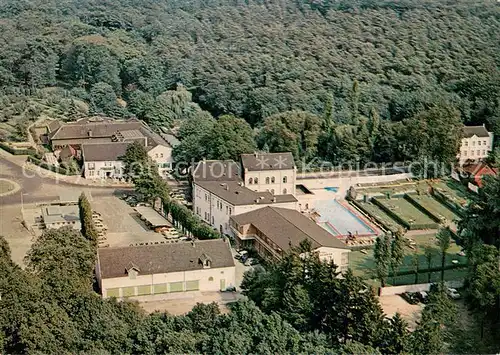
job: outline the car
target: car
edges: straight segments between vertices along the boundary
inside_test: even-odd
[[[417,297],[420,301],[421,302],[425,304],[428,300],[428,293],[425,291],[420,291],[416,293]]]
[[[245,264],[245,263],[249,257],[248,258],[248,254],[245,254],[241,255],[241,256],[239,260],[244,264]]]
[[[401,293],[401,297],[410,304],[414,305],[419,303],[419,299],[416,294],[417,293],[410,292],[406,292],[402,294]]]
[[[455,300],[460,298],[461,297],[459,293],[456,289],[452,288],[447,288],[446,291],[449,297]]]
[[[140,202],[142,203],[137,203],[137,207],[151,207],[151,204],[147,203]]]
[[[221,291],[223,292],[236,292],[236,287],[234,286],[229,286],[224,290]]]
[[[245,266],[249,266],[256,265],[260,262],[257,259],[253,258],[247,258],[247,259],[244,263]]]

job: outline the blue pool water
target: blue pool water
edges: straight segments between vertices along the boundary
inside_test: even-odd
[[[338,192],[338,187],[325,187],[324,189],[331,192]]]
[[[318,221],[323,228],[335,235],[348,235],[349,233],[363,235],[373,235],[377,233],[353,213],[335,200],[325,200],[315,202],[315,208],[319,213],[321,215]],[[336,233],[332,233],[331,228],[326,222],[330,223],[336,229]]]

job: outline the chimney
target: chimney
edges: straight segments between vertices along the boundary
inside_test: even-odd
[[[276,197],[273,197],[272,202],[274,203],[278,202],[277,201]]]
[[[257,199],[254,201],[258,204],[260,201],[260,199]]]
[[[195,242],[193,241],[191,241],[192,246],[195,247]]]
[[[91,137],[92,137],[92,130],[89,130],[88,132],[88,136]]]
[[[258,156],[258,154],[255,150],[254,155],[256,159]]]
[[[225,188],[228,192],[229,191],[229,187],[226,183]]]

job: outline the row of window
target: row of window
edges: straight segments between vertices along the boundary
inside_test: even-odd
[[[157,152],[155,155],[155,158],[163,158],[164,154],[163,156],[163,153],[158,154]]]
[[[222,201],[217,200],[217,209],[220,211],[224,210],[223,209],[223,205]],[[226,215],[232,215],[232,207],[230,207],[226,205],[225,207]]]
[[[274,176],[272,177],[266,177],[265,182],[266,184],[270,184],[270,183],[274,184],[275,182],[275,178]],[[249,178],[248,183],[251,184],[258,184],[258,179],[257,177],[255,178]],[[287,176],[284,176],[282,180],[284,182],[282,183],[287,183]]]
[[[482,155],[480,150],[477,150],[477,156],[486,156],[487,153],[486,150],[482,150]],[[464,151],[463,154],[463,156],[468,156],[468,152],[466,151]],[[474,156],[475,155],[475,151],[471,151],[471,156]]]
[[[488,145],[486,140],[482,140],[484,141],[478,141],[478,145],[481,146],[482,143],[484,146]],[[476,141],[472,141],[472,146],[475,146]],[[468,146],[468,141],[465,141],[465,146]]]

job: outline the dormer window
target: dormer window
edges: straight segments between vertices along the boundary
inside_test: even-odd
[[[132,262],[130,262],[127,266],[125,271],[128,275],[130,279],[136,279],[136,278],[140,271],[140,268]]]
[[[206,269],[211,268],[211,262],[212,262],[211,258],[204,253],[200,256],[199,261],[199,262],[205,270]]]

